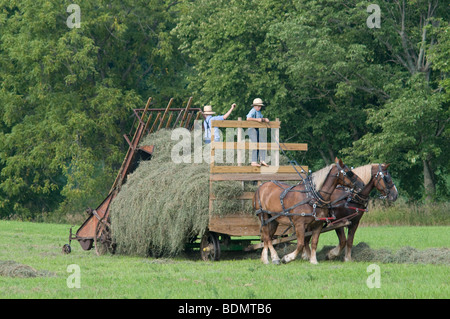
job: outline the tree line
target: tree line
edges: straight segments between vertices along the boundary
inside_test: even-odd
[[[132,126],[131,109],[143,106],[149,96],[164,104],[173,96],[180,104],[192,95],[198,108],[210,103],[218,113],[224,111],[234,102],[239,106],[232,115],[245,117],[253,98],[260,97],[265,101],[264,117],[279,118],[283,123],[280,139],[286,141],[309,143],[309,150],[298,159],[315,170],[329,164],[337,155],[353,166],[379,162],[392,163],[390,170],[402,195],[409,200],[422,201],[448,200],[449,194],[450,34],[448,5],[438,0],[379,1],[379,25],[369,24],[371,1],[295,0],[174,0],[121,1],[80,0],[80,28],[69,25],[67,7],[73,2],[50,0],[0,0],[0,217],[36,218],[43,215],[81,212],[87,206],[96,207],[105,196],[120,166],[127,147],[122,136]]]

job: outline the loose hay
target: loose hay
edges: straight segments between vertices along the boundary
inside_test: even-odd
[[[21,264],[11,260],[5,261],[0,261],[0,276],[16,277],[25,278],[35,277],[50,276],[55,275],[47,271],[39,271],[27,265]]]
[[[388,249],[372,249],[366,242],[361,242],[352,248],[352,258],[354,261],[367,262],[394,263],[432,264],[450,264],[450,248],[430,248],[422,250],[418,250],[412,247],[403,247],[395,251]],[[327,253],[335,247],[332,246],[325,246],[317,255],[318,260],[324,260]],[[343,261],[344,257],[344,252],[336,259]]]
[[[209,223],[209,165],[205,161],[195,164],[192,157],[192,163],[173,163],[171,156],[172,149],[179,141],[171,141],[171,130],[161,130],[146,137],[140,144],[145,145],[155,145],[155,149],[151,160],[142,162],[134,172],[127,177],[127,181],[111,204],[111,214],[112,236],[117,245],[116,253],[146,256],[172,256],[179,253],[190,238],[203,234]],[[243,208],[241,201],[230,199],[242,194],[244,190],[240,182],[220,183],[213,184],[217,197],[225,200],[218,200],[214,202],[213,212],[219,214],[233,213],[237,210],[252,212],[252,208],[247,205]],[[202,154],[209,153],[207,148]],[[202,148],[211,147],[207,145]]]

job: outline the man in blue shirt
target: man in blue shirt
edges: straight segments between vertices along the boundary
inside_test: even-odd
[[[206,117],[205,120],[203,124],[205,129],[205,133],[204,138],[205,144],[209,144],[211,141],[211,121],[218,120],[226,120],[236,106],[236,105],[234,102],[228,112],[223,115],[213,116],[212,115],[216,113],[212,111],[212,107],[210,105],[206,105],[204,108],[203,114],[207,116]],[[219,142],[220,140],[220,133],[219,129],[215,126],[214,135],[214,141]]]
[[[261,111],[262,106],[264,106],[263,102],[259,97],[253,100],[252,108],[247,115],[247,121],[265,122],[269,122],[269,118],[263,118]],[[252,160],[251,165],[253,166],[260,167],[261,165],[268,166],[265,162],[265,158],[266,152],[265,150],[252,150]],[[266,142],[268,141],[260,141],[259,134],[259,128],[249,128],[248,132],[251,142]],[[260,163],[257,162],[259,154]]]

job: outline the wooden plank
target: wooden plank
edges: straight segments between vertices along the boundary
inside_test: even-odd
[[[264,122],[263,123],[251,121],[226,120],[220,121],[214,120],[216,121],[211,121],[211,129],[212,127],[233,128],[280,128],[281,122],[277,122],[273,121],[268,123]]]
[[[244,155],[245,155],[242,148],[244,140],[244,132],[243,128],[237,128],[237,143],[232,143],[233,145],[232,147],[237,150],[237,160],[238,166],[242,166],[242,164],[244,161]],[[212,146],[210,147],[216,147],[219,145],[224,145],[229,143],[222,143],[212,142]],[[242,117],[238,117],[238,121],[242,121]],[[229,146],[225,147],[228,148],[228,147]]]
[[[187,115],[191,106],[192,101],[193,97],[190,97],[189,99],[184,113],[179,127],[184,127],[184,125],[186,118]]]
[[[300,181],[301,177],[297,173],[293,174],[264,174],[258,173],[260,174],[214,174],[210,175],[210,180],[213,181],[268,181],[272,180],[285,181]],[[301,175],[305,178],[306,176],[305,174]]]
[[[249,214],[231,214],[224,216],[218,216],[214,215],[210,216],[209,224],[208,229],[215,232],[232,236],[259,236],[261,224],[257,216]],[[281,235],[286,228],[290,226],[286,225],[279,225],[276,234]]]
[[[279,138],[279,130],[281,129],[274,129],[270,131],[271,137],[271,141],[276,141],[276,143],[279,143],[280,139]],[[279,166],[279,162],[280,154],[279,152],[273,152],[273,154],[271,154],[273,158],[272,159],[272,165]],[[276,118],[276,121],[279,122],[279,118]]]
[[[277,143],[267,143],[245,142],[219,142],[211,141],[211,147],[217,149],[231,149],[242,150],[240,149],[251,150],[261,149],[265,150],[274,151],[280,150],[280,147]],[[306,143],[281,143],[281,149],[288,151],[307,151],[308,147]]]
[[[188,128],[189,123],[191,122],[191,117],[192,119],[193,114],[192,112],[188,112],[190,113],[188,114],[186,122],[184,124],[184,128]]]
[[[295,166],[295,170],[293,166],[271,166],[267,167],[261,166],[263,167],[245,166],[217,166],[215,165],[210,167],[210,173],[214,174],[235,173],[243,173],[266,174],[277,174],[292,173],[296,173],[296,168],[300,174],[302,170],[302,167],[305,172],[309,171],[307,166]]]
[[[169,101],[169,102],[166,108],[162,118],[159,124],[158,129],[159,131],[163,126],[163,124],[169,111],[170,107],[173,102],[174,99],[172,97]]]
[[[307,151],[308,149],[308,144],[306,143],[280,143],[281,149],[282,149],[286,151]],[[280,148],[278,145],[276,146],[279,148]]]
[[[150,112],[149,116],[146,122],[144,129],[144,135],[147,132],[148,128],[150,122],[152,117],[152,113]],[[148,109],[149,105],[150,106],[152,100],[152,96],[151,98],[150,96],[147,102],[146,106],[144,110]],[[143,121],[143,118],[142,119]]]
[[[242,195],[235,197],[235,199],[242,200],[252,200],[254,195],[254,192],[243,192]],[[217,198],[214,194],[210,194],[210,199],[215,200],[222,200],[220,199],[222,198]],[[227,200],[228,199],[221,199],[223,200]]]
[[[164,128],[168,129],[173,117],[173,112],[171,112],[167,121],[166,127]]]
[[[157,116],[149,132],[149,134],[153,133],[155,128],[156,128],[156,125],[161,116],[161,112],[159,112],[158,111]]]

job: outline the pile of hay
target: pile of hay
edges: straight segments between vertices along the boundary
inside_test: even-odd
[[[392,263],[430,264],[445,264],[450,265],[450,248],[430,248],[422,250],[415,249],[415,248],[406,246],[394,251],[387,249],[372,249],[366,242],[361,242],[352,248],[352,258],[354,261],[369,262]],[[324,260],[327,253],[335,247],[331,246],[324,246],[322,250],[318,254],[317,258]],[[344,252],[337,259],[342,261],[344,258]]]
[[[54,276],[54,274],[47,271],[39,271],[27,265],[21,264],[11,260],[4,261],[0,260],[0,276],[16,277],[23,278],[41,277],[46,276]]]
[[[173,256],[182,251],[185,245],[191,238],[202,235],[207,228],[209,220],[209,164],[205,161],[195,164],[193,150],[191,163],[175,163],[172,159],[172,148],[181,141],[171,139],[172,130],[161,130],[147,136],[140,145],[154,145],[155,149],[151,160],[141,162],[135,171],[127,177],[127,181],[111,204],[111,214],[112,236],[117,245],[116,253],[144,256]],[[213,182],[213,191],[218,198],[224,198],[214,202],[213,214],[227,214],[239,212],[254,213],[249,200],[243,206],[243,201],[232,199],[247,191],[257,190],[255,186],[250,183],[244,187],[241,182]],[[203,145],[203,154],[208,154],[210,145]],[[193,140],[190,147],[194,150]]]
[[[112,236],[117,245],[116,252],[118,253],[144,256],[153,255],[157,256],[178,254],[190,237],[200,234],[207,228],[208,221],[209,167],[203,163],[197,164],[174,163],[171,158],[171,149],[178,141],[171,141],[171,131],[162,130],[146,137],[140,144],[145,145],[155,145],[152,160],[141,162],[136,170],[127,177],[127,181],[111,204],[111,214]]]

